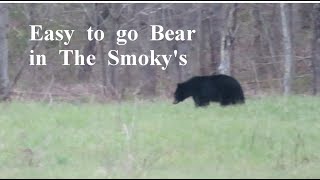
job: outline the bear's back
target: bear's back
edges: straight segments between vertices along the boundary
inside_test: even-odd
[[[222,90],[226,88],[231,88],[242,89],[240,83],[234,78],[230,76],[222,74],[214,74],[216,75],[202,76],[195,76],[183,83],[185,87],[188,87],[188,89],[197,89],[202,87],[203,88],[216,88]]]
[[[211,81],[218,85],[223,85],[221,84],[228,85],[240,86],[239,82],[234,78],[230,76],[221,74],[217,74],[219,75],[215,75],[209,76],[209,77]]]

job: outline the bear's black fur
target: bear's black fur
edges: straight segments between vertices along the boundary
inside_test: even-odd
[[[196,106],[207,106],[211,102],[219,102],[222,106],[245,103],[245,99],[242,88],[239,82],[234,78],[230,76],[226,75],[218,74],[219,75],[203,76],[197,76],[190,79],[182,83],[178,83],[174,96],[175,99],[174,104],[176,104],[182,101],[191,96],[192,96]]]

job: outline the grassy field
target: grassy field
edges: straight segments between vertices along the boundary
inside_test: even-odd
[[[154,102],[143,101],[107,104],[81,104],[55,103],[51,104],[32,102],[16,102],[0,104],[0,178],[153,178],[320,178],[320,97],[269,97],[247,100],[246,105],[224,108],[214,103],[206,108],[195,108],[191,99],[177,105],[172,105],[170,101]]]

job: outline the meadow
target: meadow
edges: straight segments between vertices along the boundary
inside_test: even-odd
[[[320,97],[304,96],[293,96],[291,97],[268,97],[248,99],[245,105],[222,107],[217,104],[212,104],[205,108],[195,108],[191,99],[174,106],[169,100],[155,101],[137,101],[101,104],[97,103],[85,103],[75,104],[59,102],[48,103],[15,101],[8,103],[0,103],[0,178],[320,178]]]

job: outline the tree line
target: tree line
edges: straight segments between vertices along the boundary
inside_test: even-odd
[[[17,96],[34,97],[41,95],[43,99],[59,96],[63,97],[83,95],[95,95],[104,99],[125,99],[135,97],[147,98],[152,97],[170,97],[176,84],[196,75],[206,75],[220,73],[234,76],[243,84],[246,94],[250,95],[273,94],[309,94],[318,95],[320,91],[320,4],[284,4],[280,3],[258,4],[244,4],[238,3],[232,4],[206,3],[202,4],[188,3],[184,4],[176,3],[127,3],[90,3],[51,4],[42,3],[8,4],[0,3],[0,96],[2,100]],[[30,42],[30,30],[29,25],[39,24],[52,29],[75,29],[80,32],[70,43],[67,49],[78,49],[86,56],[92,54],[97,57],[97,65],[93,66],[88,65],[67,67],[60,66],[61,58],[56,52],[64,45],[58,42]],[[160,53],[165,54],[174,50],[188,55],[188,64],[180,67],[177,59],[164,71],[159,68],[151,66],[107,66],[105,56],[108,49],[117,49],[128,54],[141,54],[153,49]],[[125,46],[117,46],[115,32],[120,29],[135,29],[142,34],[150,34],[150,25],[157,24],[173,30],[182,29],[193,29],[197,31],[192,43],[176,41],[165,41],[153,42],[143,36],[133,43],[128,42]],[[48,63],[46,67],[29,66],[29,55],[31,50],[47,55]],[[86,41],[85,31],[90,27],[105,32],[106,38],[102,41]]]

